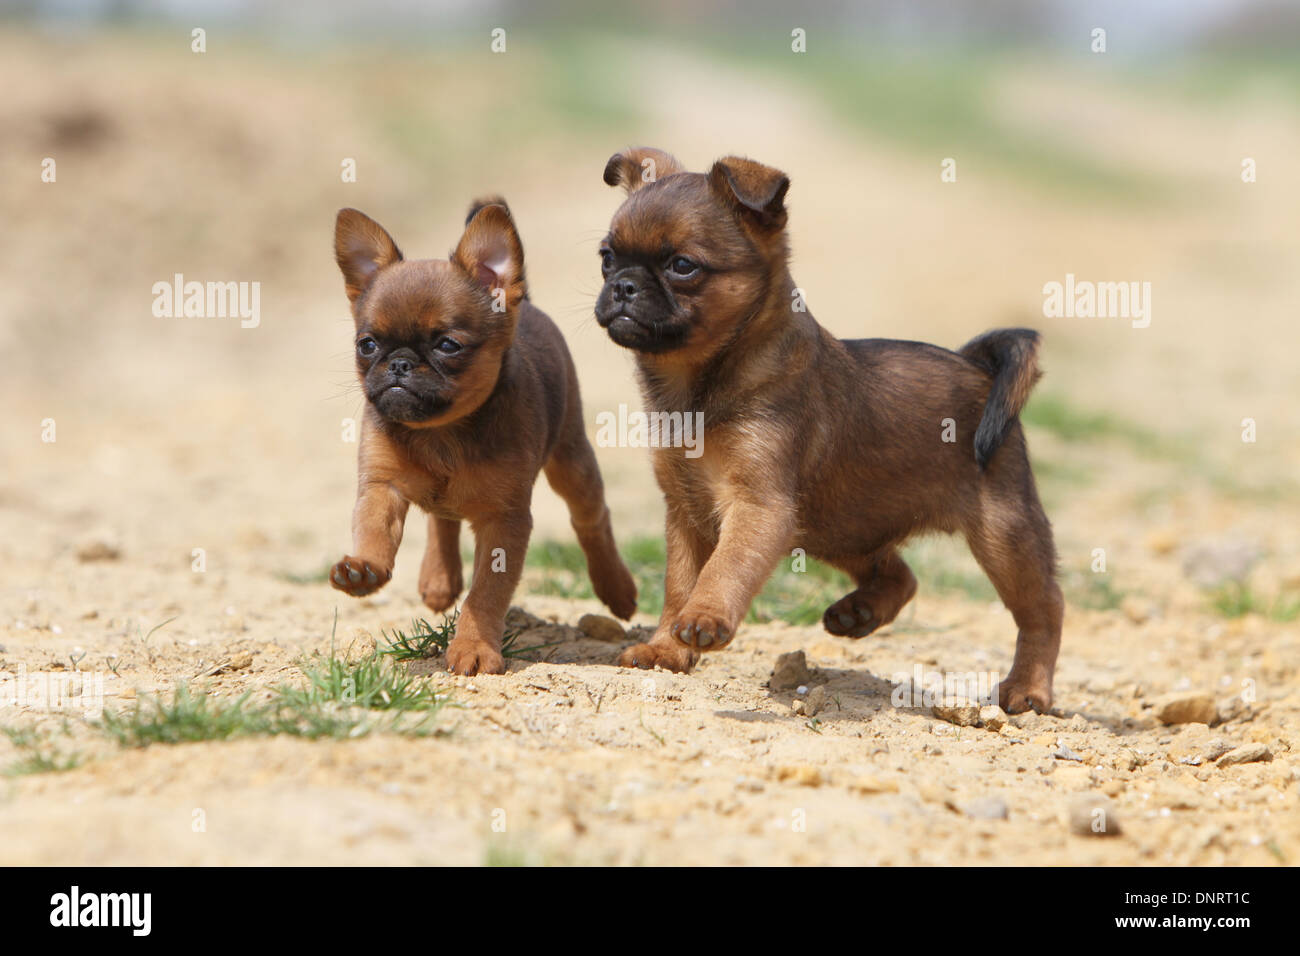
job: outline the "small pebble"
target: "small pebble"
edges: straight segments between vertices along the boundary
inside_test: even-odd
[[[627,638],[622,626],[618,621],[608,616],[595,614],[585,614],[578,620],[578,629],[589,638],[594,640],[611,643],[621,643]]]
[[[941,704],[934,705],[931,709],[932,715],[939,719],[958,726],[974,726],[980,721],[980,705],[963,700],[954,699]]]
[[[1272,753],[1264,744],[1253,743],[1238,747],[1226,753],[1218,760],[1217,765],[1221,767],[1257,762],[1267,762],[1273,759]]]

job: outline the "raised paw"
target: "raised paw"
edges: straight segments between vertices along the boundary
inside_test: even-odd
[[[664,639],[634,645],[624,650],[619,659],[620,666],[652,669],[657,666],[667,670],[682,673],[689,672],[697,660],[697,654],[686,647],[670,639]]]
[[[1022,678],[1013,672],[1003,679],[999,686],[999,704],[1007,714],[1017,714],[1032,710],[1038,713],[1047,713],[1051,707],[1053,696],[1050,683]]]
[[[368,595],[383,587],[391,578],[391,568],[381,568],[361,558],[346,556],[334,565],[330,572],[329,579],[333,587],[355,597],[360,597]]]
[[[592,573],[593,588],[597,596],[618,618],[629,620],[637,610],[637,588],[635,582],[627,568],[620,562],[598,574]]]
[[[700,651],[716,650],[726,646],[734,636],[734,628],[718,614],[705,611],[693,611],[688,608],[669,624],[669,632],[675,639],[683,644]]]
[[[479,674],[504,674],[506,669],[504,657],[498,648],[485,642],[473,639],[457,637],[452,640],[446,651],[446,663],[449,670],[459,675],[472,676]]]
[[[855,638],[865,637],[874,631],[884,623],[874,613],[870,605],[861,597],[860,592],[852,592],[831,605],[823,615],[823,627],[833,635]]]

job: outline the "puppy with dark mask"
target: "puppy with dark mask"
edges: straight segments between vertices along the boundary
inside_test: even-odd
[[[355,209],[341,209],[336,220],[335,253],[354,315],[357,370],[367,399],[358,455],[358,494],[353,518],[354,550],[330,570],[332,586],[359,598],[389,582],[410,502],[428,513],[428,544],[419,576],[420,596],[434,612],[451,608],[463,588],[459,538],[462,519],[469,522],[476,539],[472,582],[446,654],[448,667],[457,674],[503,673],[503,622],[522,570],[532,526],[530,505],[533,486],[540,470],[567,505],[597,595],[618,617],[630,618],[636,607],[636,585],[616,549],[596,458],[585,433],[575,369],[561,334],[549,318],[528,301],[521,242],[505,202],[493,198],[472,206],[463,235],[449,260],[406,260],[383,227]]]
[[[622,665],[687,671],[703,652],[728,645],[753,600],[778,564],[797,548],[849,574],[856,588],[826,609],[822,624],[831,634],[859,638],[892,621],[916,591],[916,580],[899,553],[900,545],[919,531],[961,532],[1020,628],[1013,665],[999,686],[1000,702],[1009,713],[1049,709],[1063,613],[1051,528],[1039,501],[1018,416],[1037,377],[1038,333],[1020,328],[991,331],[954,352],[919,342],[835,339],[806,310],[788,268],[786,174],[746,158],[724,157],[705,174],[687,172],[675,158],[658,150],[638,148],[611,157],[603,179],[628,191],[600,248],[604,282],[595,317],[616,343],[635,351],[640,386],[650,413],[703,413],[702,454],[692,458],[671,447],[655,448],[652,465],[666,500],[667,567],[663,616],[653,637],[624,651]]]

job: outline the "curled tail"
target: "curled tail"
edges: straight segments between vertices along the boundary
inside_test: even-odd
[[[513,214],[504,198],[498,195],[491,195],[473,200],[466,215],[465,222],[466,227],[484,207],[491,205],[498,205],[505,209],[513,222]],[[526,278],[526,274],[521,267],[519,281],[523,288],[523,299],[530,299]]]
[[[996,329],[977,337],[958,350],[959,354],[975,363],[993,376],[993,382],[974,440],[975,457],[980,469],[985,468],[1023,407],[1033,386],[1041,376],[1037,363],[1037,351],[1041,336],[1034,329]]]

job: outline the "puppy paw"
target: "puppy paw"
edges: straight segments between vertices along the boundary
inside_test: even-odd
[[[615,616],[624,620],[629,620],[637,610],[637,588],[635,582],[627,568],[620,563],[612,572],[599,577],[593,576],[593,588],[596,595],[612,612]]]
[[[457,637],[452,640],[446,652],[446,663],[449,670],[457,675],[474,676],[478,674],[503,674],[506,670],[504,657],[498,648],[485,642]]]
[[[422,577],[419,583],[419,590],[423,603],[433,611],[441,613],[453,606],[463,589],[463,577],[459,574],[452,576],[443,574]]]
[[[886,575],[877,575],[864,586],[859,587],[830,606],[823,615],[823,627],[832,634],[852,638],[861,638],[892,622],[916,593],[916,579],[901,562]]]
[[[361,558],[346,556],[334,565],[330,572],[329,579],[333,587],[355,597],[360,597],[368,595],[383,587],[391,578],[392,568],[381,568]]]
[[[875,614],[872,608],[861,596],[859,592],[853,592],[831,605],[823,615],[823,627],[831,634],[844,637],[859,638],[864,637],[876,630],[883,623]]]
[[[1023,713],[1032,710],[1038,713],[1045,713],[1049,711],[1052,701],[1052,692],[1050,684],[1023,679],[1011,673],[999,685],[999,704],[1006,713],[1011,714]]]
[[[734,627],[719,614],[707,611],[695,611],[687,607],[669,626],[669,632],[677,641],[699,651],[715,650],[726,646],[734,636]]]
[[[670,639],[637,644],[624,650],[619,659],[619,666],[649,669],[659,666],[666,670],[682,673],[688,673],[697,661],[697,653]]]

